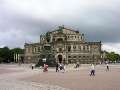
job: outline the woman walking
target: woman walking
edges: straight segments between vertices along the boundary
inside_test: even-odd
[[[95,67],[93,63],[91,66],[90,76],[95,76]]]

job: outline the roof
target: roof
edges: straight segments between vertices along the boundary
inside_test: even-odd
[[[54,32],[59,33],[57,32],[61,33],[59,32],[63,33],[68,34],[66,33],[65,33],[65,29],[68,33],[68,31],[72,33],[77,34],[79,33],[80,35],[79,31],[74,30],[69,28],[64,27],[64,25],[62,26],[57,26],[59,27],[55,30],[50,32],[51,33],[56,33]]]

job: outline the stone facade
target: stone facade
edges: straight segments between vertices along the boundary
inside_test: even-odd
[[[48,32],[44,35],[40,35],[40,42],[36,43],[32,43],[32,44],[25,43],[24,48],[25,46],[25,62],[28,63],[37,63],[44,58],[49,59],[49,57],[50,57],[54,58],[55,62],[63,63],[67,63],[67,64],[79,62],[82,63],[98,63],[101,59],[101,41],[99,42],[86,42],[84,34],[80,33],[79,31],[75,31],[64,27],[63,26],[59,26],[57,30],[49,32]],[[49,54],[49,56],[45,56],[47,55],[48,52]]]

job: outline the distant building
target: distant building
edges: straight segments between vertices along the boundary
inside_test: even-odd
[[[79,31],[75,31],[64,27],[65,26],[59,26],[58,29],[50,32],[48,32],[44,35],[40,35],[40,41],[37,43],[33,43],[31,44],[25,43],[24,47],[25,51],[24,58],[26,63],[37,63],[45,58],[47,59],[45,60],[54,60],[56,62],[63,63],[67,63],[67,64],[79,62],[82,63],[98,63],[101,59],[101,41],[99,42],[86,42],[84,34],[80,33]]]

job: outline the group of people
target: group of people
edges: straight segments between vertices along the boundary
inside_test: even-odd
[[[43,66],[43,72],[47,72],[48,70],[48,66],[49,65],[45,64]],[[32,71],[35,67],[35,64],[32,64],[31,67]]]
[[[60,71],[64,73],[65,71],[65,65],[62,63],[56,63],[56,72],[59,72]]]
[[[64,73],[65,71],[65,65],[62,63],[56,63],[56,72],[60,72],[59,71]],[[48,70],[48,65],[46,64],[44,64],[43,68],[43,72],[47,72]]]
[[[56,63],[56,72],[63,72],[64,74],[65,70],[65,65],[62,63]],[[95,76],[95,65],[93,64],[91,64],[90,76]],[[46,64],[44,64],[43,68],[43,72],[47,72],[48,70],[48,65]],[[106,65],[106,71],[109,71],[109,66],[107,62]],[[75,68],[79,68],[80,66],[80,64],[78,63],[76,63]],[[32,63],[32,71],[34,69],[34,65]]]

